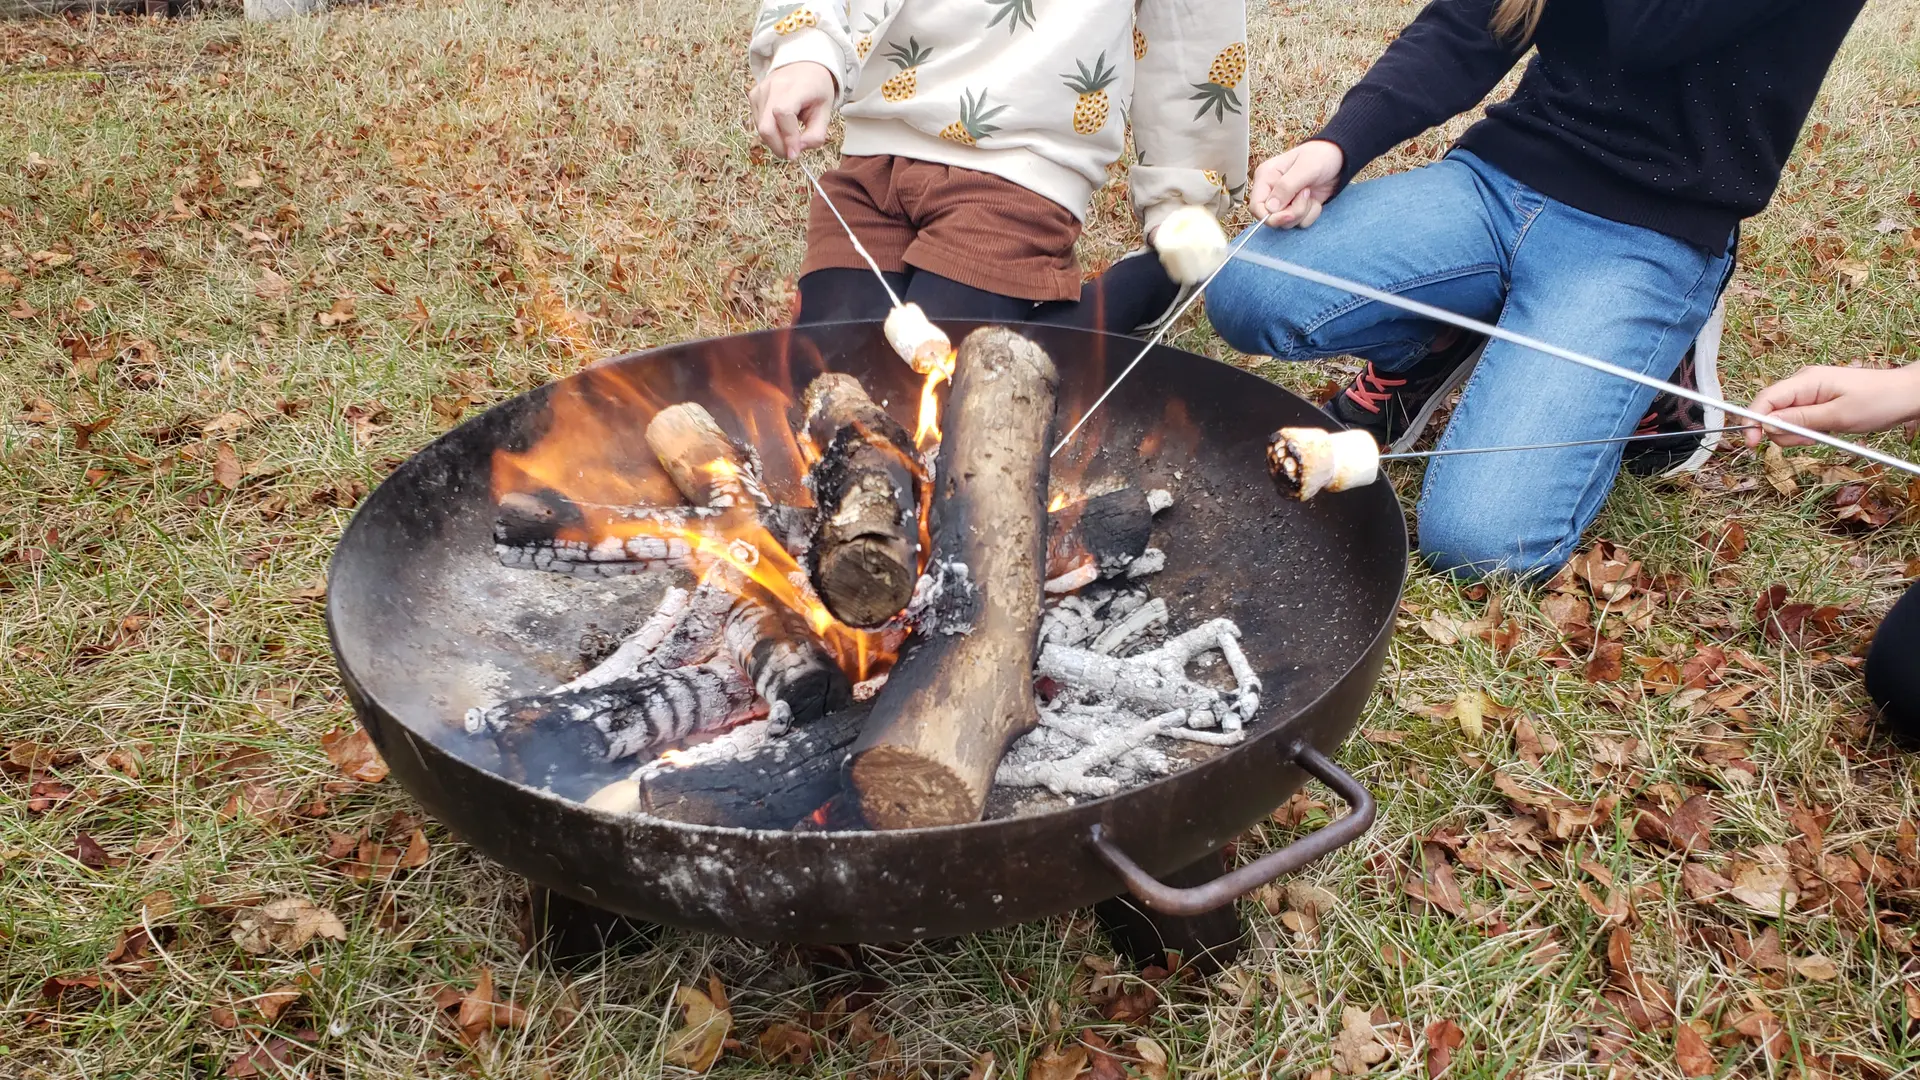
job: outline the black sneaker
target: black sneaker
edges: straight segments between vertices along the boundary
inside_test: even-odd
[[[1718,430],[1726,425],[1724,411],[1664,392],[1658,394],[1634,434],[1666,436],[1628,444],[1623,455],[1623,468],[1639,477],[1674,477],[1699,470],[1710,459],[1721,438]],[[1716,366],[1725,316],[1724,300],[1719,303],[1672,379],[1674,383],[1715,398],[1722,397]]]
[[[1389,373],[1380,371],[1371,364],[1324,408],[1344,425],[1369,431],[1386,452],[1402,452],[1415,444],[1450,391],[1465,381],[1478,361],[1487,339],[1477,334],[1463,333],[1456,342],[1418,361],[1411,368]]]

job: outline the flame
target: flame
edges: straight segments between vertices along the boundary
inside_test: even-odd
[[[1053,496],[1047,508],[1049,514],[1055,513],[1067,505],[1069,501],[1069,497],[1065,491],[1061,491]]]
[[[927,374],[922,390],[917,423],[914,439],[916,447],[924,452],[938,445],[942,437],[939,421],[940,403],[937,393],[938,387],[952,378],[957,364],[957,351],[950,350],[942,362],[934,366]]]
[[[693,760],[692,756],[684,750],[676,748],[669,748],[659,754],[657,760],[672,766],[679,767]]]
[[[829,804],[823,804],[809,815],[809,820],[814,824],[818,826],[826,826],[829,822]]]

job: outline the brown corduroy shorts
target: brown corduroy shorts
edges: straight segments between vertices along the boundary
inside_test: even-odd
[[[1083,226],[1067,208],[1009,180],[988,173],[891,155],[844,158],[839,166],[819,179],[855,234],[884,271],[901,272],[917,267],[978,289],[1037,302],[1079,298],[1083,279],[1073,251]],[[838,221],[816,192],[810,205],[803,275],[821,268],[866,268]]]

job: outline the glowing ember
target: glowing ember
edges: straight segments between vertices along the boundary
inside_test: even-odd
[[[677,767],[684,765],[689,762],[695,760],[693,756],[683,750],[675,748],[670,748],[662,752],[656,760],[663,763]]]
[[[941,437],[939,422],[940,404],[936,390],[941,384],[950,380],[957,364],[957,352],[950,350],[944,361],[929,371],[923,386],[914,440],[917,448],[924,452],[939,444]]]
[[[1055,494],[1048,505],[1048,513],[1053,513],[1057,512],[1067,505],[1069,500],[1067,495],[1064,491]]]

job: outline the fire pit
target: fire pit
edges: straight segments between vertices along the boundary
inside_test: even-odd
[[[638,760],[604,760],[589,769],[566,739],[476,739],[467,716],[563,685],[672,601],[668,583],[645,574],[559,574],[504,562],[493,546],[503,515],[556,512],[531,493],[565,491],[561,514],[585,505],[664,506],[679,500],[648,439],[649,425],[673,405],[710,416],[728,439],[755,451],[754,476],[774,511],[806,499],[789,425],[804,391],[826,372],[845,373],[912,432],[924,385],[886,346],[879,324],[843,324],[735,336],[623,357],[506,403],[448,433],[395,472],[361,507],[334,556],[328,599],[329,634],[354,706],[402,784],[469,843],[541,886],[626,917],[752,938],[847,943],[971,932],[1079,908],[1129,889],[1150,907],[1175,914],[1208,910],[1357,836],[1371,820],[1371,799],[1325,758],[1351,729],[1380,667],[1404,575],[1407,536],[1397,503],[1383,486],[1304,504],[1277,498],[1265,468],[1266,436],[1277,426],[1325,421],[1309,404],[1260,379],[1193,354],[1158,348],[1052,467],[1055,493],[1093,505],[1088,493],[1123,491],[1154,501],[1153,542],[1165,561],[1150,585],[1176,639],[1140,656],[1175,671],[1181,648],[1223,647],[1224,667],[1259,682],[1258,706],[1240,736],[1158,779],[1055,783],[1072,801],[990,810],[987,821],[935,828],[829,831],[717,826],[590,808],[583,801],[632,775]],[[1358,810],[1318,833],[1203,887],[1170,890],[1153,879],[1196,863],[1285,800],[1312,773]],[[1138,346],[1131,340],[1057,328],[1021,327],[1059,368],[1059,418],[1078,416]],[[861,718],[830,693],[794,699],[826,702],[769,745],[790,756]],[[1042,632],[1124,639],[1157,620],[1136,597],[1125,615],[1096,627]],[[548,473],[501,489],[501,459]],[[1002,783],[1034,765],[1031,754],[1002,768]],[[1221,645],[1217,619],[1238,628],[1237,646]],[[570,435],[563,457],[528,453]],[[840,603],[850,612],[867,602],[858,588]],[[829,651],[859,675],[843,641]]]

